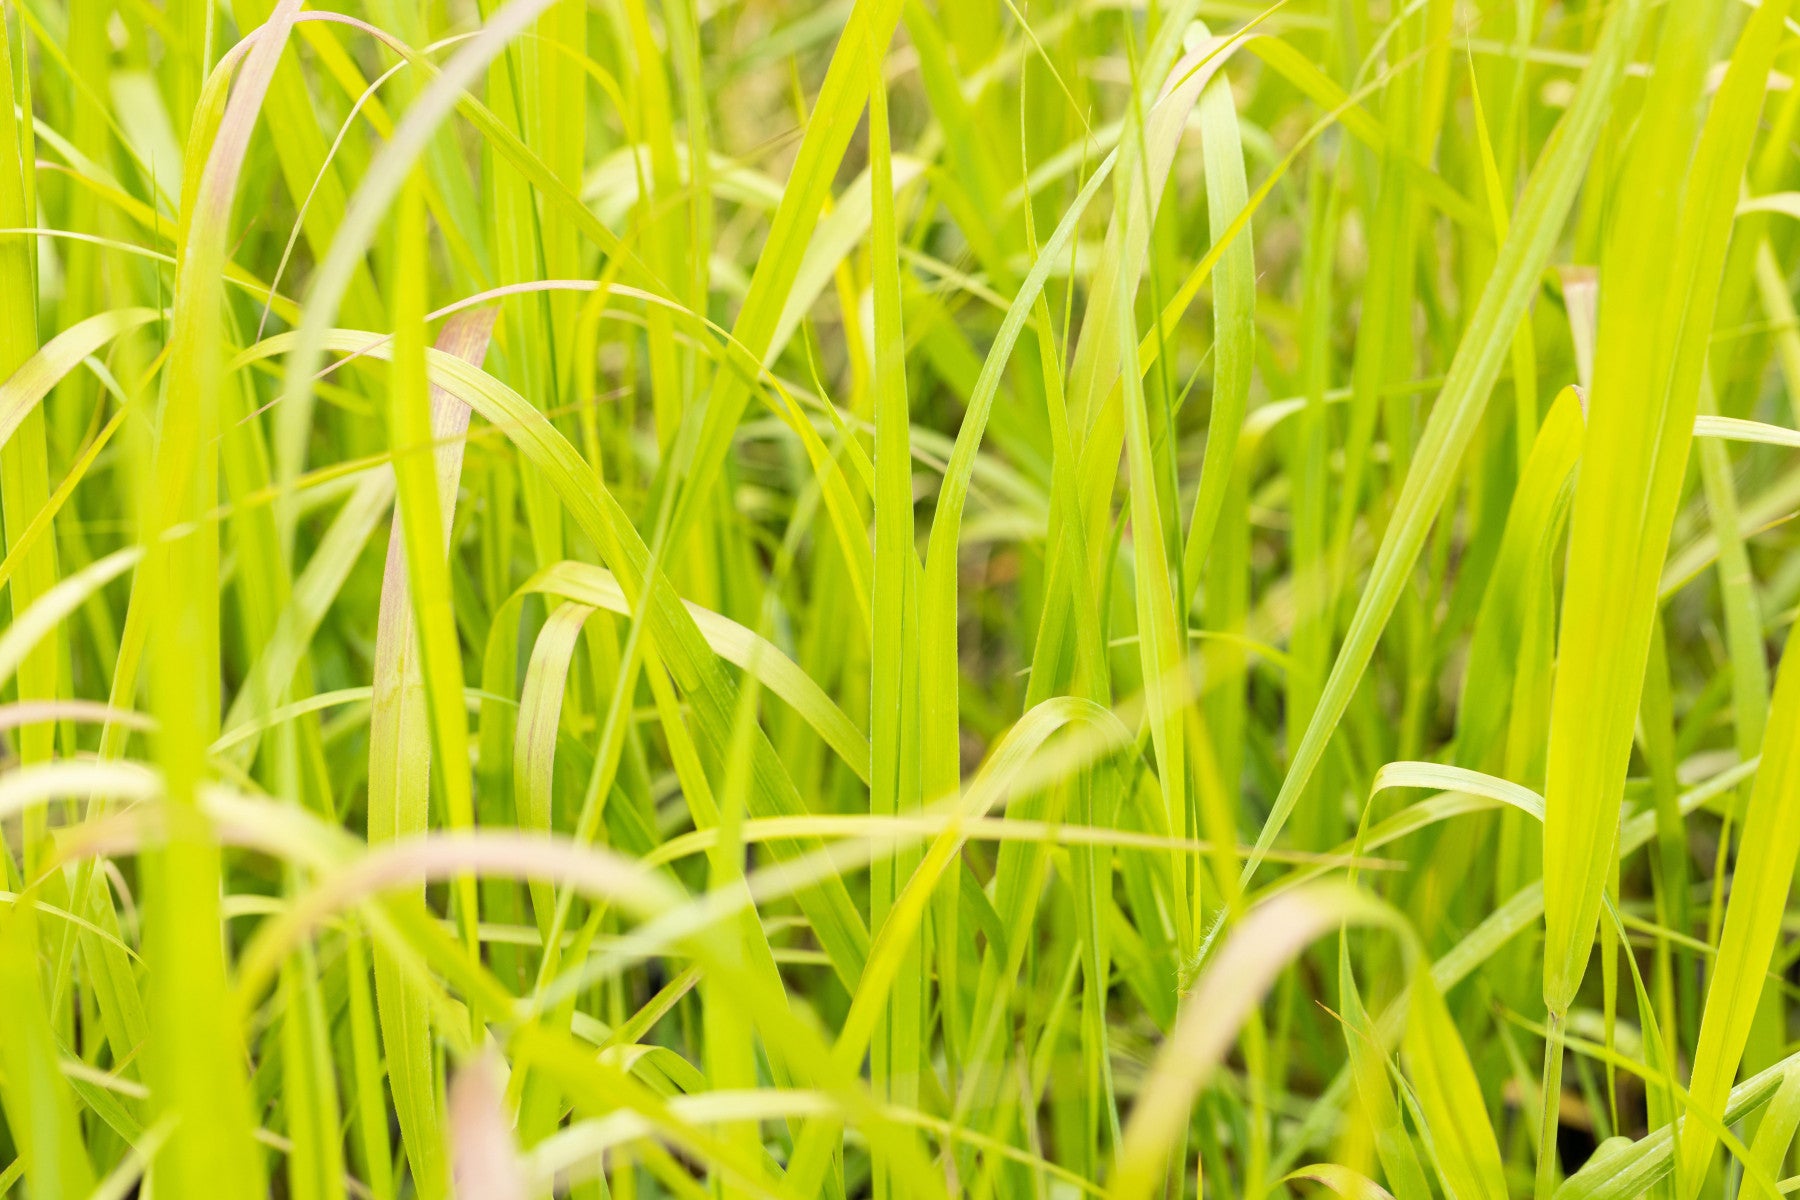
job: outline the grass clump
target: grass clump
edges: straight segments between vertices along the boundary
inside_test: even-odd
[[[0,1195],[47,1197],[1276,1197],[1775,1197],[1793,1189],[1800,1093],[1788,945],[1800,835],[1800,665],[1784,651],[1800,588],[1790,518],[1800,506],[1798,14],[1793,0],[1035,3],[520,0],[305,8],[296,0],[7,0],[0,69],[0,590]]]

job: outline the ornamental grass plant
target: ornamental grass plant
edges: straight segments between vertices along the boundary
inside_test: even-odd
[[[0,1195],[42,1200],[537,1200],[543,1198],[1674,1200],[1781,1196],[1800,1188],[1800,652],[1786,653],[1800,594],[1800,0],[333,0],[0,0],[0,807]]]

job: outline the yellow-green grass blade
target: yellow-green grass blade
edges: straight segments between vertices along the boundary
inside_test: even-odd
[[[1300,341],[1300,384],[1304,401],[1284,457],[1288,475],[1293,481],[1291,558],[1294,616],[1288,644],[1293,663],[1285,675],[1285,704],[1293,729],[1304,729],[1318,703],[1329,660],[1332,622],[1331,567],[1326,540],[1327,430],[1324,394],[1330,363],[1331,284],[1344,188],[1340,171],[1325,167],[1323,157],[1314,159],[1305,185],[1311,201],[1306,253],[1300,270],[1301,300],[1296,333]],[[1301,846],[1327,846],[1343,836],[1341,807],[1331,801],[1337,787],[1328,770],[1295,803],[1294,837]],[[1366,344],[1386,339],[1371,311]],[[1389,437],[1396,444],[1408,439],[1405,431],[1396,429]],[[1391,248],[1379,247],[1385,258]]]
[[[1751,1151],[1764,1173],[1773,1176],[1779,1175],[1800,1122],[1800,1079],[1796,1078],[1792,1063],[1788,1063],[1779,1089],[1768,1105],[1758,1124]]]
[[[154,309],[130,308],[98,313],[58,334],[17,364],[0,387],[0,444],[7,443],[19,432],[50,391],[87,358],[115,339],[164,316]]]
[[[241,989],[252,995],[261,990],[278,960],[315,923],[356,904],[390,923],[386,931],[404,940],[415,969],[421,956],[491,1011],[506,1011],[505,992],[446,934],[434,927],[420,910],[376,899],[397,880],[430,881],[472,872],[509,874],[528,879],[541,876],[577,886],[590,895],[607,898],[642,916],[667,908],[677,897],[668,886],[624,859],[595,850],[506,832],[452,834],[366,853],[340,831],[294,809],[283,810],[265,801],[214,790],[207,798],[207,808],[235,839],[326,872],[320,883],[247,949]],[[515,1063],[544,1068],[593,1060],[565,1036],[529,1024],[515,1030],[508,1041]],[[604,1109],[620,1104],[650,1113],[660,1112],[655,1098],[610,1068],[597,1074],[575,1073],[577,1096]],[[756,1177],[743,1159],[696,1128],[664,1122],[670,1132],[734,1173]],[[116,783],[122,779],[116,764],[110,773]],[[154,776],[142,781],[154,789]]]
[[[445,449],[452,465],[440,466],[431,390],[425,362],[427,291],[430,275],[422,184],[414,179],[402,193],[398,222],[399,244],[393,284],[395,335],[390,369],[388,427],[396,483],[396,519],[402,535],[407,594],[411,601],[419,672],[449,827],[467,829],[474,823],[466,713],[462,702],[463,670],[452,610],[447,547],[451,526],[448,517],[454,501],[445,502],[444,492],[451,492],[459,475],[460,455],[454,443]],[[475,953],[476,900],[471,880],[459,893],[458,913],[470,953]]]
[[[1699,8],[1664,26],[1647,107],[1659,124],[1669,123],[1669,136],[1640,144],[1622,186],[1639,195],[1609,244],[1601,294],[1594,392],[1589,403],[1590,435],[1571,515],[1570,572],[1561,625],[1561,662],[1553,703],[1546,789],[1545,863],[1546,905],[1545,999],[1555,1024],[1565,1012],[1586,967],[1597,924],[1601,886],[1612,862],[1618,800],[1647,644],[1647,625],[1653,598],[1638,598],[1632,585],[1645,558],[1660,560],[1664,547],[1655,543],[1656,512],[1645,513],[1645,496],[1660,460],[1672,455],[1684,462],[1692,419],[1661,436],[1663,398],[1669,387],[1667,356],[1659,364],[1637,346],[1647,329],[1665,328],[1674,270],[1670,258],[1629,254],[1626,246],[1677,237],[1681,193],[1669,170],[1692,136],[1702,63],[1693,39],[1703,40],[1709,18]],[[1671,508],[1673,495],[1652,504]],[[1623,614],[1617,588],[1625,586]]]
[[[1177,838],[1190,837],[1188,792],[1189,772],[1185,699],[1180,695],[1181,675],[1187,656],[1171,580],[1161,507],[1157,499],[1147,408],[1136,357],[1136,333],[1122,288],[1117,294],[1120,311],[1116,318],[1125,395],[1126,442],[1139,648],[1147,711],[1167,832]],[[1178,942],[1183,954],[1190,953],[1199,910],[1199,880],[1187,878],[1197,864],[1184,855],[1173,855],[1170,866],[1174,881]]]
[[[389,541],[378,616],[369,745],[367,835],[370,844],[422,831],[428,826],[431,741],[422,663],[415,633],[414,607],[402,516],[396,512]],[[441,1143],[439,1087],[433,1062],[429,1016],[422,998],[387,951],[378,945],[373,953],[374,992],[388,1063],[388,1074],[403,1143],[415,1185],[426,1196],[442,1195],[447,1183],[446,1155]],[[423,448],[405,447],[415,457],[434,445],[435,453],[425,462],[433,501],[433,552],[445,542],[457,492],[468,407],[441,392],[435,397]],[[478,362],[485,354],[493,316],[476,311],[452,320],[439,335],[442,351]]]
[[[15,617],[56,584],[58,571],[55,542],[42,540],[24,551],[18,550],[27,525],[49,498],[46,420],[35,402],[21,405],[13,422],[0,425],[0,516],[4,521],[8,554],[23,553],[11,578],[11,607]],[[0,114],[0,227],[18,229],[37,225],[35,174],[30,122],[19,121],[14,105],[32,111],[27,62],[14,58],[15,13],[9,9],[0,28],[0,87],[7,112]],[[10,376],[30,363],[38,351],[38,268],[35,241],[24,235],[0,237],[0,363],[0,376]],[[19,696],[26,699],[56,699],[58,692],[60,636],[52,636],[19,665]],[[21,731],[18,753],[27,762],[45,762],[54,752],[55,727],[44,725]],[[25,871],[32,872],[43,830],[34,819],[24,826]],[[21,32],[18,48],[26,46]]]
[[[552,830],[552,786],[555,769],[555,752],[571,660],[584,624],[595,610],[586,605],[566,601],[553,610],[536,637],[521,690],[513,751],[513,800],[519,826],[547,834]],[[554,896],[548,885],[534,882],[531,887],[532,907],[540,933],[549,945],[555,907]]]
[[[1755,756],[1762,744],[1770,703],[1770,676],[1764,643],[1764,625],[1742,529],[1736,483],[1732,476],[1731,457],[1722,439],[1700,439],[1693,449],[1698,458],[1703,491],[1719,547],[1717,582],[1724,615],[1732,679],[1732,709],[1734,742],[1741,758]],[[1778,1029],[1784,1022],[1784,1001],[1775,993],[1764,998],[1748,1049],[1748,1065],[1757,1069],[1779,1057],[1782,1036]],[[1703,373],[1699,406],[1704,413],[1716,410],[1717,404],[1710,379]],[[1741,803],[1747,803],[1751,788],[1743,787]]]
[[[0,920],[0,1005],[9,1035],[0,1042],[0,1094],[9,1129],[32,1196],[84,1195],[93,1187],[94,1175],[68,1082],[63,1077],[57,1061],[57,1040],[44,994],[38,949],[37,903],[33,897],[24,897],[11,904]]]
[[[1614,865],[1619,802],[1647,655],[1656,588],[1682,483],[1732,215],[1785,5],[1773,5],[1746,25],[1699,140],[1691,169],[1683,175],[1715,13],[1701,6],[1665,23],[1643,117],[1665,135],[1634,146],[1620,186],[1634,201],[1613,231],[1605,253],[1589,436],[1571,518],[1571,570],[1565,598],[1546,775],[1544,995],[1551,1031],[1545,1062],[1546,1093],[1553,1093],[1561,1072],[1560,1028],[1591,956],[1602,889]],[[1547,1196],[1556,1108],[1546,1104],[1537,1192]],[[1643,256],[1631,248],[1674,239],[1673,257]],[[1684,1162],[1681,1179],[1687,1195],[1698,1185],[1691,1166]],[[1655,331],[1656,354],[1641,352],[1646,332]]]
[[[1069,370],[1068,393],[1075,447],[1082,459],[1083,520],[1087,522],[1090,554],[1105,541],[1096,532],[1106,506],[1096,500],[1103,482],[1113,476],[1124,439],[1123,415],[1110,396],[1121,371],[1120,303],[1129,307],[1144,274],[1151,230],[1181,132],[1205,85],[1221,70],[1240,43],[1239,38],[1209,38],[1175,65],[1127,135],[1118,153],[1121,170],[1113,178],[1117,204],[1085,306],[1094,319],[1084,323]],[[1135,337],[1135,321],[1124,321],[1125,328]]]
[[[16,612],[5,631],[0,632],[0,684],[10,681],[37,646],[59,626],[61,622],[108,582],[139,564],[145,555],[141,547],[127,547],[65,577],[27,609]]]
[[[1690,1104],[1722,1117],[1726,1097],[1752,1030],[1758,1003],[1764,992],[1763,975],[1771,956],[1800,850],[1800,822],[1795,821],[1793,796],[1800,783],[1800,766],[1794,759],[1793,721],[1800,718],[1800,662],[1785,652],[1770,709],[1768,732],[1763,739],[1762,758],[1744,815],[1730,898],[1714,964],[1710,973],[1690,1085]],[[1695,1120],[1683,1125],[1679,1155],[1684,1193],[1694,1195],[1714,1150],[1710,1130]]]
[[[955,706],[955,680],[921,677],[918,623],[919,562],[916,547],[909,405],[887,92],[872,28],[861,32],[869,75],[869,133],[872,213],[870,247],[874,326],[872,349],[874,408],[874,568],[871,628],[874,632],[870,678],[871,814],[897,816],[914,810],[921,800],[920,706]],[[902,883],[917,863],[910,849],[871,866],[870,924],[878,946],[897,958],[895,979],[871,1049],[871,1076],[878,1095],[904,1108],[918,1107],[921,1072],[927,1069],[929,1003],[923,937],[882,940]],[[872,1165],[876,1197],[904,1194],[907,1182],[893,1172],[896,1165],[877,1157]]]
[[[1431,1194],[1416,1152],[1402,1120],[1389,1077],[1387,1055],[1364,1008],[1352,973],[1347,936],[1340,936],[1338,963],[1341,1007],[1350,1062],[1359,1098],[1373,1127],[1377,1153],[1396,1200],[1423,1200]]]
[[[299,6],[289,1],[209,75],[194,112],[176,254],[174,306],[154,476],[142,528],[148,554],[134,581],[131,613],[144,625],[158,615],[168,624],[150,653],[152,710],[158,719],[158,758],[171,799],[168,843],[147,865],[152,883],[146,931],[152,1044],[148,1072],[156,1111],[175,1119],[169,1141],[152,1163],[151,1178],[158,1190],[248,1197],[262,1191],[263,1164],[250,1136],[254,1127],[244,1078],[242,1033],[225,1014],[226,967],[218,934],[219,848],[195,800],[206,769],[205,748],[217,733],[220,699],[215,687],[194,683],[219,677],[218,528],[207,523],[166,541],[162,535],[210,510],[219,483],[218,436],[225,349],[220,322],[228,230],[251,131]]]
[[[294,1196],[338,1200],[346,1195],[338,1097],[317,958],[306,946],[283,965],[281,991],[287,1011],[281,1022],[280,1043],[286,1088],[284,1098],[288,1135],[293,1145],[287,1154],[287,1179]]]
[[[1213,390],[1204,455],[1185,541],[1184,575],[1191,589],[1199,589],[1205,562],[1226,501],[1251,384],[1255,334],[1255,270],[1252,240],[1248,229],[1232,237],[1233,219],[1250,206],[1238,116],[1227,76],[1217,77],[1202,90],[1197,108],[1205,159],[1209,233],[1215,244],[1232,238],[1212,272],[1214,323]]]
[[[1511,698],[1518,660],[1517,648],[1525,637],[1538,579],[1547,585],[1552,576],[1560,533],[1567,515],[1573,477],[1585,435],[1585,421],[1577,392],[1569,387],[1560,392],[1542,422],[1525,463],[1508,514],[1494,569],[1496,579],[1522,582],[1520,587],[1490,587],[1484,594],[1471,635],[1469,655],[1458,711],[1457,753],[1464,765],[1480,768],[1492,765],[1505,749],[1507,706],[1497,698]]]
[[[1467,1050],[1427,966],[1420,964],[1413,972],[1403,1054],[1433,1160],[1448,1195],[1483,1200],[1504,1200],[1508,1193],[1498,1145]]]

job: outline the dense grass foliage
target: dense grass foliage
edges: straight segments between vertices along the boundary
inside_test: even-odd
[[[1799,0],[853,0],[344,0],[5,0],[0,13],[0,612],[0,1195],[52,1198],[1011,1197],[1677,1200],[1793,1191],[1800,1110],[1792,885],[1800,852],[1800,654],[1782,656],[1800,593]]]

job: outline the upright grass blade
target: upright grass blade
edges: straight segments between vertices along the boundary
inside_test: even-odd
[[[219,731],[219,666],[218,527],[207,522],[180,529],[209,511],[217,492],[219,418],[225,349],[220,322],[228,231],[250,134],[299,6],[289,1],[209,74],[193,117],[176,254],[174,305],[155,465],[142,530],[147,556],[135,579],[128,623],[164,625],[151,650],[151,696],[158,723],[158,757],[171,803],[167,843],[152,863],[147,923],[152,1048],[148,1072],[157,1110],[174,1121],[169,1140],[152,1164],[151,1181],[162,1192],[248,1197],[263,1190],[263,1166],[251,1136],[254,1127],[242,1061],[242,1033],[225,1014],[226,967],[218,934],[221,874],[218,845],[196,801],[206,770],[206,748]]]
[[[1130,484],[1130,506],[1139,653],[1162,808],[1159,820],[1170,837],[1187,838],[1193,833],[1189,821],[1187,724],[1177,686],[1186,657],[1167,556],[1167,540],[1158,499],[1150,439],[1148,407],[1136,358],[1137,338],[1125,289],[1114,293],[1119,310],[1112,321],[1118,334],[1125,395],[1126,455]],[[1175,921],[1184,948],[1190,943],[1197,902],[1198,881],[1187,878],[1191,863],[1186,855],[1172,855],[1170,864],[1176,902]]]
[[[94,1173],[82,1135],[71,1088],[59,1069],[58,1041],[45,1000],[38,953],[37,907],[33,897],[17,898],[0,922],[0,1003],[9,1035],[0,1042],[0,1097],[28,1187],[33,1195],[86,1195],[94,1184]]]
[[[1225,507],[1250,390],[1255,338],[1255,273],[1252,237],[1247,229],[1232,236],[1234,219],[1249,208],[1248,191],[1239,122],[1227,76],[1218,76],[1201,91],[1197,111],[1202,130],[1209,231],[1215,244],[1231,239],[1213,270],[1213,393],[1203,460],[1185,542],[1183,573],[1191,589],[1200,589],[1204,564]]]
[[[1770,726],[1743,823],[1730,900],[1708,984],[1689,1092],[1689,1105],[1720,1119],[1763,992],[1765,974],[1800,852],[1800,828],[1791,798],[1800,784],[1800,767],[1794,759],[1794,741],[1785,733],[1800,716],[1800,661],[1784,652],[1770,711]],[[1692,1196],[1701,1188],[1715,1144],[1709,1125],[1691,1119],[1683,1125],[1677,1153],[1682,1194]]]
[[[400,244],[394,284],[396,329],[390,379],[389,440],[393,450],[396,485],[396,519],[403,537],[407,595],[411,600],[421,682],[450,828],[469,829],[473,824],[467,720],[462,699],[462,663],[452,611],[446,545],[450,532],[443,492],[455,487],[461,459],[452,448],[450,466],[441,466],[433,450],[435,427],[425,361],[425,284],[428,277],[426,219],[421,180],[414,180],[402,194],[398,234]],[[470,953],[477,950],[475,898],[472,879],[459,894],[459,917]]]
[[[1735,200],[1785,5],[1772,5],[1746,26],[1689,166],[1687,156],[1715,13],[1704,6],[1667,14],[1643,118],[1663,134],[1635,145],[1619,187],[1634,203],[1615,229],[1603,263],[1590,433],[1571,518],[1571,570],[1563,609],[1560,664],[1552,709],[1545,796],[1546,933],[1544,991],[1551,1032],[1545,1067],[1546,1093],[1554,1095],[1561,1068],[1557,1034],[1587,966],[1604,882],[1613,867],[1619,802],[1648,649],[1656,588],[1682,483]],[[1539,1195],[1548,1194],[1549,1139],[1540,1137]],[[1634,248],[1673,239],[1673,256],[1643,256]],[[1641,340],[1652,330],[1657,350],[1644,355]],[[1546,1105],[1545,1129],[1553,1132],[1555,1107]],[[1684,1166],[1684,1187],[1698,1186]]]
[[[339,1107],[316,957],[303,951],[284,964],[282,991],[289,1011],[282,1023],[282,1060],[289,1087],[285,1102],[293,1145],[286,1164],[289,1186],[295,1195],[332,1200],[345,1196]]]
[[[1480,1086],[1462,1040],[1428,968],[1421,964],[1413,972],[1403,1053],[1432,1158],[1448,1195],[1504,1200],[1508,1193],[1497,1140],[1486,1114]]]
[[[1561,665],[1553,706],[1546,795],[1545,863],[1547,928],[1545,999],[1555,1021],[1565,1012],[1585,970],[1598,916],[1600,885],[1611,864],[1617,807],[1647,640],[1632,633],[1647,623],[1654,597],[1628,592],[1627,621],[1620,622],[1615,590],[1621,580],[1637,580],[1644,562],[1660,563],[1664,545],[1655,536],[1672,514],[1697,397],[1669,396],[1672,346],[1646,356],[1635,348],[1646,329],[1680,330],[1689,293],[1669,290],[1681,276],[1672,258],[1633,254],[1625,248],[1649,240],[1678,240],[1683,215],[1679,182],[1695,122],[1701,53],[1711,23],[1702,5],[1665,24],[1647,104],[1659,125],[1667,121],[1670,135],[1642,141],[1619,187],[1635,199],[1603,262],[1594,393],[1589,402],[1590,436],[1571,515],[1569,583],[1563,609]],[[1645,501],[1646,486],[1660,473],[1673,484]]]
[[[1560,392],[1542,422],[1523,469],[1496,556],[1495,577],[1523,582],[1523,586],[1489,590],[1484,596],[1473,627],[1458,714],[1457,752],[1464,765],[1481,769],[1507,750],[1507,706],[1519,677],[1518,646],[1527,639],[1534,604],[1551,581],[1560,534],[1567,517],[1574,477],[1585,436],[1585,421],[1577,391],[1571,387]]]
[[[54,539],[23,544],[28,524],[48,499],[46,420],[34,404],[19,413],[16,427],[6,427],[0,450],[0,519],[4,520],[8,557],[21,556],[10,577],[12,613],[16,616],[57,583],[57,557]],[[4,89],[6,113],[0,115],[0,226],[15,230],[37,225],[34,153],[31,122],[18,120],[14,106],[22,101],[22,112],[31,112],[23,31],[13,12],[7,11],[0,33],[0,88]],[[0,240],[0,355],[0,376],[12,376],[38,351],[38,276],[35,246],[31,238],[15,234]],[[58,692],[60,636],[45,640],[20,666],[19,696],[26,699],[56,699]],[[18,750],[23,762],[40,762],[52,757],[56,727],[42,723],[21,732]],[[44,827],[35,817],[24,825],[25,872],[32,875]]]
[[[375,646],[375,668],[369,742],[367,837],[374,843],[424,831],[428,825],[433,732],[416,621],[403,512],[396,512],[388,547]],[[388,1077],[403,1144],[417,1190],[424,1196],[443,1196],[448,1183],[446,1156],[442,1143],[439,1094],[428,1012],[422,998],[389,952],[378,946],[373,956],[376,1002],[387,1059]],[[427,474],[423,482],[413,475],[413,504],[427,504],[427,532],[436,535],[427,547],[434,557],[448,539],[462,464],[462,439],[469,420],[469,407],[442,391],[432,394],[430,414],[400,413],[409,423],[426,414],[424,437],[410,426],[398,431],[397,443],[410,463],[423,462]],[[477,363],[485,356],[493,315],[476,311],[450,320],[438,338],[440,350]],[[431,459],[423,458],[423,448],[436,446]]]
[[[1386,1178],[1397,1200],[1423,1200],[1431,1194],[1416,1152],[1402,1120],[1391,1083],[1386,1052],[1363,1005],[1355,983],[1346,936],[1340,936],[1339,973],[1341,1001],[1349,1059],[1359,1097],[1373,1127],[1376,1149]]]
[[[870,692],[871,779],[870,812],[876,816],[905,814],[917,808],[921,799],[920,706],[955,706],[955,681],[934,678],[934,694],[922,694],[918,637],[918,559],[914,524],[912,462],[893,176],[886,90],[871,30],[864,33],[869,73],[869,135],[872,212],[870,251],[874,314],[873,363],[875,434],[875,547]],[[890,1102],[909,1108],[918,1106],[922,1072],[928,1069],[929,1007],[923,939],[904,945],[896,983],[872,1048],[871,1074],[878,1093]],[[869,923],[878,936],[888,920],[900,888],[917,864],[917,853],[906,850],[873,866]],[[877,1158],[873,1164],[876,1197],[904,1194],[907,1181],[892,1174],[894,1166]]]

